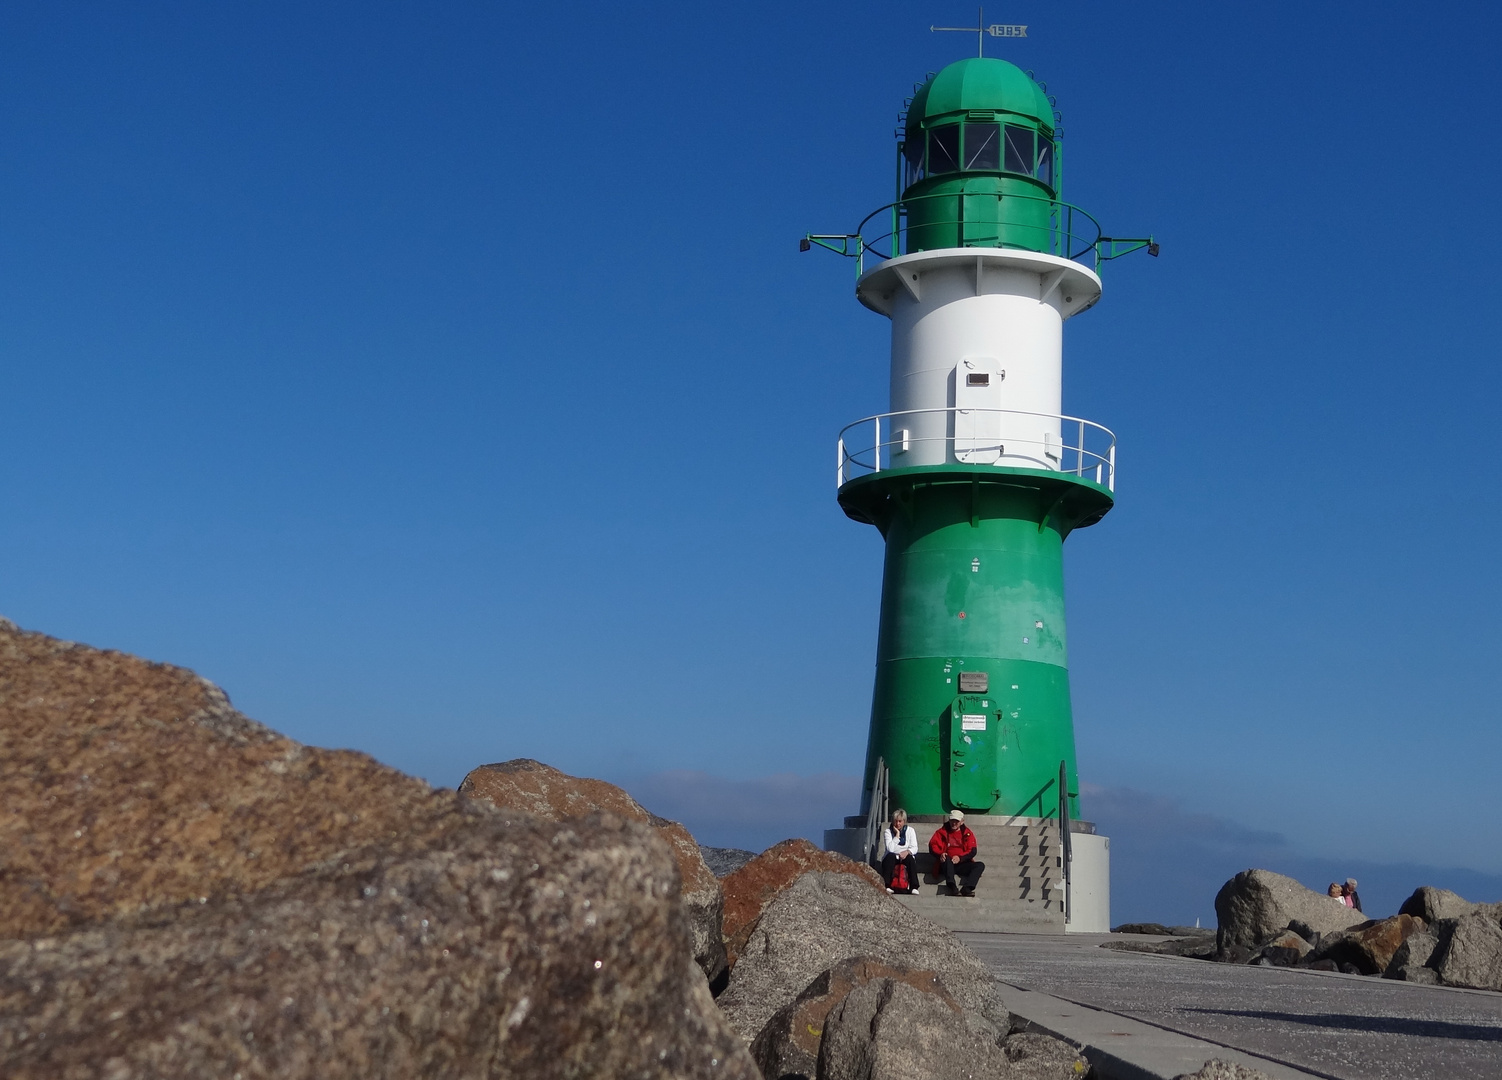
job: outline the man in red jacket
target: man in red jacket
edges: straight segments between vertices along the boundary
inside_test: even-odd
[[[935,861],[933,875],[942,877],[952,896],[974,896],[976,886],[985,867],[983,863],[976,860],[977,842],[973,831],[963,824],[964,814],[958,810],[952,810],[939,830],[934,833],[929,843],[929,850]]]

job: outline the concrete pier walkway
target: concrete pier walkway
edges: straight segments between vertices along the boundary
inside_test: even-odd
[[[1341,1080],[1496,1080],[1502,1076],[1502,994],[1416,985],[1368,977],[1275,968],[1227,965],[1099,948],[1111,935],[1034,936],[961,932],[957,935],[1003,983],[1008,1007],[1048,1031],[1095,1048],[1109,1080],[1156,1080],[1195,1070],[1210,1056],[1234,1060],[1280,1078],[1315,1076]]]

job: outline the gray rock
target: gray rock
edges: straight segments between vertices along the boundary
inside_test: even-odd
[[[1143,935],[1169,937],[1214,936],[1215,930],[1208,928],[1181,926],[1168,926],[1157,923],[1128,923],[1112,928],[1111,932],[1117,934]]]
[[[1076,1047],[1060,1039],[1037,1032],[1019,1032],[1008,1037],[1003,1044],[1003,1050],[1011,1066],[1011,1072],[1007,1074],[1008,1080],[1079,1080],[1090,1071],[1089,1063],[1081,1056]]]
[[[1427,965],[1441,942],[1434,926],[1412,934],[1396,949],[1382,977],[1402,981],[1437,983],[1437,974]],[[1453,925],[1446,925],[1446,934],[1453,931]]]
[[[1417,889],[1399,908],[1399,914],[1407,914],[1424,919],[1427,924],[1443,919],[1455,919],[1475,909],[1478,905],[1467,901],[1455,893],[1448,890],[1425,886]]]
[[[852,990],[827,1016],[816,1069],[818,1080],[931,1080],[935,1077],[1006,1077],[1013,1071],[1004,1050],[992,1040],[973,1031],[953,1003],[894,979],[877,979]]]
[[[1456,920],[1453,931],[1442,942],[1429,962],[1446,985],[1488,990],[1502,990],[1502,927],[1489,911],[1473,911]]]
[[[1171,938],[1164,940],[1140,940],[1120,939],[1103,942],[1100,947],[1113,950],[1136,952],[1157,955],[1186,956],[1201,959],[1209,959],[1213,957],[1215,949],[1213,936],[1196,936]]]
[[[691,929],[678,895],[679,878],[670,850],[650,828],[603,814],[557,824],[448,797],[450,810],[416,838],[404,836],[353,851],[265,888],[79,927],[54,936],[0,942],[0,1055],[6,1080],[53,1080],[60,1077],[276,1077],[291,1080],[403,1080],[446,1077],[536,1080],[582,1076],[756,1080],[756,1065],[716,1007],[690,952]],[[569,857],[539,864],[537,852],[566,851]]]
[[[1238,1064],[1218,1059],[1212,1059],[1196,1072],[1191,1074],[1182,1074],[1174,1080],[1271,1080],[1267,1073]]]
[[[776,1012],[752,1042],[751,1053],[766,1080],[806,1080],[815,1076],[822,1037],[829,1013],[853,990],[877,979],[906,983],[919,991],[937,996],[953,1011],[962,1011],[933,972],[892,966],[864,957],[844,960],[818,975],[796,999]]]
[[[737,870],[756,857],[757,853],[743,849],[712,847],[699,844],[699,850],[705,863],[716,878],[723,878]]]
[[[1313,951],[1313,946],[1301,936],[1290,929],[1283,932],[1261,945],[1250,961],[1255,963],[1265,960],[1268,966],[1296,966]]]
[[[948,930],[912,912],[897,901],[850,874],[825,871],[802,874],[766,907],[732,971],[729,985],[717,1002],[746,1041],[752,1041],[777,1011],[794,1000],[823,971],[849,957],[867,957],[890,965],[932,970],[969,1017],[972,1027],[984,1027],[998,1036],[1010,1030],[1010,1016],[1000,1000],[990,973]]]
[[[1251,869],[1238,874],[1222,887],[1215,900],[1218,923],[1216,952],[1223,957],[1231,957],[1235,948],[1254,950],[1297,920],[1319,935],[1342,930],[1367,920],[1365,916],[1330,897],[1308,889],[1294,879],[1265,870]]]

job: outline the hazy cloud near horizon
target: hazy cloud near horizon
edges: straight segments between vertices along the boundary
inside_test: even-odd
[[[1466,869],[1348,859],[1300,850],[1281,833],[1252,828],[1220,816],[1184,808],[1174,799],[1130,788],[1083,785],[1084,816],[1112,841],[1112,920],[1215,925],[1214,897],[1226,880],[1243,870],[1257,866],[1290,876],[1318,890],[1330,881],[1356,877],[1366,910],[1378,916],[1394,913],[1405,897],[1421,884],[1448,888],[1472,900],[1502,900],[1502,876]],[[840,826],[843,817],[858,810],[860,778],[833,773],[804,776],[788,773],[743,780],[726,779],[705,772],[683,770],[614,778],[651,812],[683,822],[703,845],[761,850],[784,838],[801,836],[821,844],[823,829]]]

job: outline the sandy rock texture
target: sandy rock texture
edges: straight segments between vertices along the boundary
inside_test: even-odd
[[[997,1042],[971,1030],[954,1002],[943,995],[918,989],[905,981],[881,977],[851,990],[826,1017],[817,1070],[818,1080],[930,1080],[935,1077],[1009,1077],[1011,1070],[1007,1057]]]
[[[1367,920],[1365,916],[1330,897],[1310,890],[1294,879],[1265,870],[1253,869],[1241,872],[1227,882],[1216,895],[1215,906],[1218,921],[1217,953],[1223,957],[1234,955],[1235,950],[1251,951],[1282,932],[1296,920],[1320,935],[1343,930]]]
[[[769,904],[804,873],[819,871],[849,874],[884,894],[883,880],[875,870],[836,853],[822,851],[809,841],[801,838],[785,840],[766,850],[724,878],[725,909],[723,930],[730,962],[733,966],[756,924]]]
[[[370,848],[257,892],[147,913],[62,935],[0,944],[0,1053],[7,1078],[161,1077],[328,1078],[641,1076],[758,1077],[747,1053],[715,1009],[707,987],[689,960],[687,923],[672,897],[678,881],[672,860],[646,828],[603,815],[561,825],[460,804],[452,808],[442,840],[410,851]],[[575,856],[564,866],[539,866],[532,857],[538,841],[569,845]]]
[[[422,834],[451,799],[363,754],[306,747],[236,713],[223,692],[191,671],[25,632],[0,619],[0,893],[0,938],[55,932],[90,920],[138,911],[151,906],[255,890],[353,848]]]
[[[6,1079],[274,1077],[314,1080],[612,1075],[757,1079],[756,1067],[695,969],[674,856],[653,829],[606,814],[560,824],[505,811],[427,787],[362,755],[306,748],[234,713],[223,694],[188,671],[22,632],[7,622],[0,627],[0,1056]],[[538,847],[570,850],[562,865],[540,864]]]
[[[896,967],[914,965],[933,971],[965,1012],[968,1024],[998,1040],[1009,1031],[1011,1018],[997,994],[990,972],[947,930],[918,915],[856,875],[827,871],[802,874],[773,900],[759,920],[732,972],[728,989],[717,1000],[745,1041],[752,1042],[775,1013],[798,997],[821,972],[848,958],[859,957]]]
[[[708,867],[694,838],[683,825],[651,814],[619,787],[600,780],[574,777],[532,759],[519,759],[475,768],[462,780],[459,793],[504,808],[513,808],[550,821],[563,821],[602,811],[651,826],[672,850],[682,882],[682,898],[693,928],[693,956],[713,988],[721,989],[728,967],[722,933],[724,897],[719,880]]]
[[[1219,1059],[1213,1059],[1193,1074],[1182,1074],[1174,1080],[1272,1080],[1269,1076],[1262,1071]]]
[[[768,1021],[752,1043],[751,1052],[766,1080],[815,1076],[826,1017],[853,990],[874,980],[883,978],[907,983],[920,991],[937,995],[956,1013],[961,1010],[943,987],[935,972],[888,964],[866,957],[855,957],[844,960],[820,973],[796,998],[779,1009]]]

